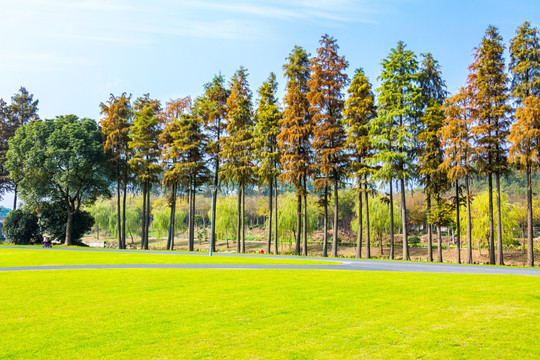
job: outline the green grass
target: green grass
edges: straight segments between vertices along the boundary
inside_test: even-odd
[[[334,262],[313,260],[293,259],[272,259],[263,256],[253,257],[228,257],[216,256],[210,257],[206,255],[186,255],[155,253],[150,252],[146,253],[106,251],[67,251],[50,249],[38,250],[22,247],[17,249],[9,248],[0,248],[0,267],[31,266],[56,265],[117,264],[337,264]]]
[[[474,275],[371,272],[284,270],[244,270],[116,269],[112,270],[81,270],[0,272],[0,359],[325,359],[412,359],[536,359],[540,358],[540,282],[538,277],[502,275]]]

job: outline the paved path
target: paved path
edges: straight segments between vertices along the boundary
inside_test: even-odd
[[[439,273],[484,274],[521,275],[540,276],[540,269],[509,267],[502,267],[478,265],[465,265],[398,261],[351,259],[284,256],[242,254],[230,254],[214,253],[214,257],[261,257],[273,259],[292,259],[300,261],[298,265],[294,264],[122,264],[100,265],[66,265],[44,266],[2,267],[0,271],[47,270],[90,269],[130,269],[139,268],[162,269],[248,269],[317,270],[341,270],[364,271],[385,271],[408,272]],[[13,248],[38,251],[77,251],[147,253],[169,256],[180,255],[206,255],[206,253],[155,251],[133,250],[93,249],[69,248],[60,248],[46,249],[34,247],[15,247],[1,246],[0,251],[4,248],[13,249]],[[335,262],[335,264],[318,264],[309,265],[300,263],[304,260],[314,260]]]

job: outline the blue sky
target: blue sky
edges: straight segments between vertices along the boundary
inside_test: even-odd
[[[7,100],[23,85],[39,99],[40,117],[46,118],[69,113],[99,119],[99,102],[105,101],[110,93],[118,94],[124,91],[140,97],[144,92],[163,101],[189,95],[194,97],[202,93],[202,85],[219,72],[229,78],[241,64],[250,72],[249,82],[254,93],[271,71],[276,72],[283,93],[282,65],[294,45],[304,46],[310,53],[315,53],[321,35],[327,33],[337,38],[342,52],[350,63],[349,74],[353,74],[355,68],[362,66],[374,84],[380,71],[380,62],[401,39],[417,54],[430,52],[440,61],[449,91],[454,92],[464,83],[474,47],[479,43],[487,26],[491,24],[498,26],[507,44],[518,26],[527,19],[535,26],[540,25],[540,0],[513,1],[359,0],[289,0],[267,1],[80,0],[0,0],[0,34],[2,49],[0,53],[0,97]]]

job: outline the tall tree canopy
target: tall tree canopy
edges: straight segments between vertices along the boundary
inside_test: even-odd
[[[65,245],[72,245],[73,222],[74,214],[79,211],[83,203],[90,203],[100,196],[108,194],[109,180],[106,173],[106,159],[103,149],[102,136],[95,121],[87,118],[80,119],[74,115],[67,115],[43,121],[35,121],[19,128],[10,142],[10,149],[8,150],[6,167],[14,179],[19,179],[19,187],[21,196],[26,204],[34,204],[41,201],[62,201],[66,208],[66,224]]]
[[[305,180],[310,171],[311,151],[310,141],[312,132],[312,126],[309,113],[309,101],[307,96],[309,89],[307,82],[310,76],[309,63],[309,54],[301,47],[295,46],[287,58],[287,62],[283,67],[285,76],[287,80],[283,117],[279,122],[280,132],[277,137],[279,148],[282,154],[281,158],[282,172],[279,178],[284,182],[289,183],[296,187],[297,205],[297,221],[295,245],[295,254],[300,256],[300,235],[302,228],[302,197],[307,194]]]
[[[538,35],[538,29],[526,21],[516,30],[516,36],[511,39],[509,48],[510,52],[510,59],[509,70],[512,76],[511,85],[512,95],[518,104],[522,102],[527,97],[532,95],[536,96],[540,96],[540,43]]]

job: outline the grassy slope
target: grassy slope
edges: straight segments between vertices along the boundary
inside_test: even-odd
[[[400,358],[447,359],[451,358],[492,359],[540,359],[540,280],[536,277],[515,276],[358,272],[263,270],[120,270],[80,270],[0,273],[0,359],[92,359],[176,359],[180,358],[209,359],[299,359]]]
[[[34,250],[23,247],[19,249],[5,248],[0,248],[0,267],[43,265],[63,265],[106,264],[205,264],[209,263],[230,264],[336,264],[335,262],[311,260],[281,259],[270,259],[263,256],[257,257],[220,257],[218,256],[210,257],[206,255],[189,255],[145,253],[104,251],[68,251],[42,250]]]

